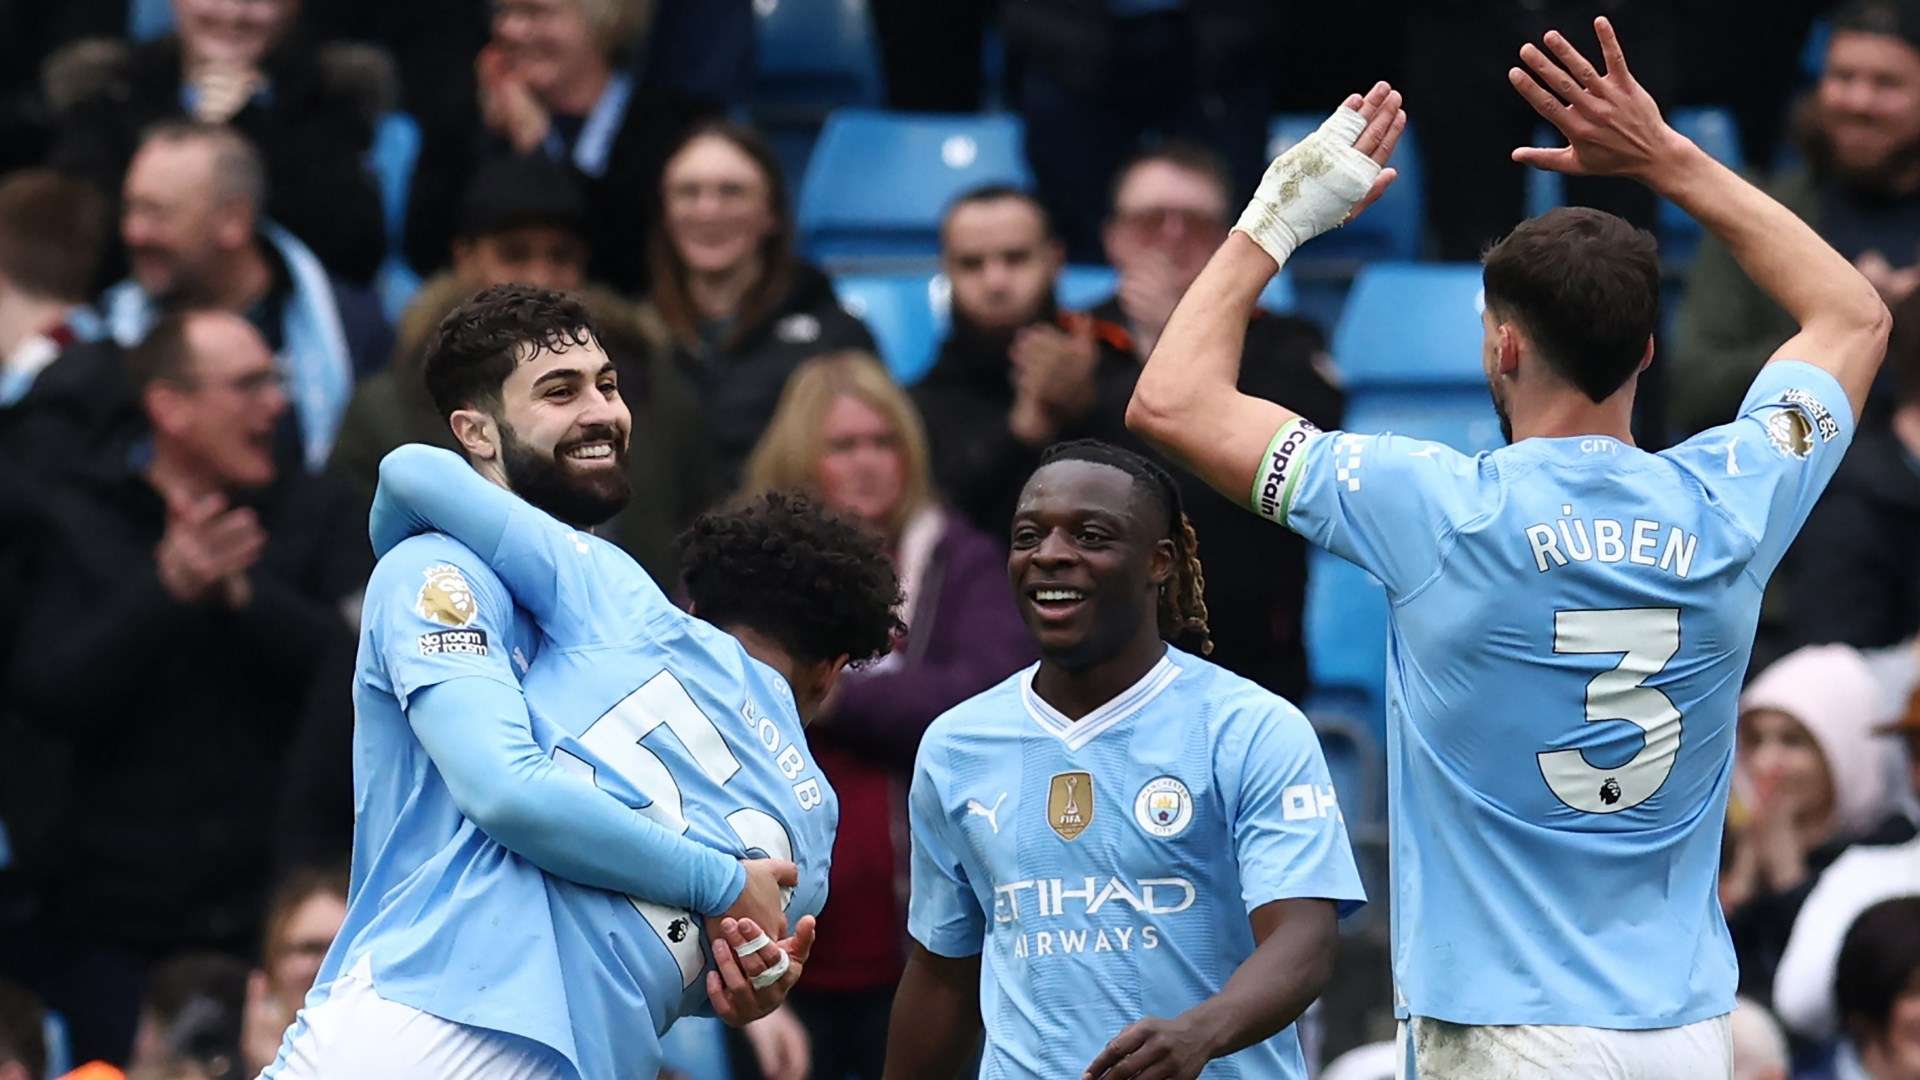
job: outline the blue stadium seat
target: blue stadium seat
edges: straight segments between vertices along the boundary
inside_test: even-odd
[[[1113,295],[1117,289],[1118,275],[1114,269],[1104,265],[1075,264],[1064,267],[1056,289],[1057,301],[1062,308],[1072,311],[1082,311],[1098,305]],[[1267,311],[1278,313],[1292,313],[1297,301],[1292,277],[1283,271],[1274,277],[1262,294],[1259,305]]]
[[[1300,251],[1300,260],[1311,262],[1419,258],[1424,227],[1424,166],[1412,125],[1408,125],[1391,163],[1400,175],[1377,203],[1348,225],[1319,237]],[[1269,156],[1275,156],[1311,133],[1326,119],[1323,115],[1284,114],[1273,119],[1269,128]]]
[[[1690,138],[1717,159],[1738,172],[1747,166],[1734,115],[1723,107],[1674,108],[1667,119],[1676,130]],[[1677,266],[1690,262],[1702,237],[1701,227],[1674,204],[1662,199],[1658,205],[1655,226],[1663,258]],[[1529,168],[1526,183],[1526,214],[1532,217],[1565,204],[1565,180],[1561,174]],[[1535,146],[1564,146],[1566,141],[1548,126],[1535,129]]]
[[[839,267],[889,260],[930,260],[938,256],[938,224],[951,199],[969,189],[994,182],[1029,187],[1032,176],[1022,154],[1022,125],[1016,117],[1000,115],[905,114],[848,108],[830,116],[814,149],[801,186],[797,217],[802,246],[809,256]]]
[[[923,377],[932,364],[939,343],[947,328],[950,287],[944,275],[921,273],[842,274],[834,278],[834,290],[844,308],[864,321],[875,338],[883,359],[896,381],[909,386]]]
[[[1349,294],[1333,340],[1334,355],[1350,392],[1384,386],[1481,384],[1480,340],[1481,269],[1475,264],[1379,263],[1361,269]]]
[[[1498,421],[1489,403],[1481,362],[1480,269],[1472,264],[1375,264],[1360,271],[1334,334],[1333,349],[1349,396],[1345,428],[1358,432],[1388,431],[1440,441],[1470,454],[1501,445]],[[1347,714],[1383,738],[1387,606],[1382,588],[1367,572],[1322,550],[1310,552],[1305,624],[1314,693],[1312,712]]]
[[[754,102],[827,108],[848,105],[878,105],[882,99],[882,83],[866,0],[754,0],[757,56]]]

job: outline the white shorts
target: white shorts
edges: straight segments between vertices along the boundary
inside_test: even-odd
[[[261,1075],[270,1080],[414,1080],[429,1076],[441,1080],[568,1080],[574,1072],[562,1055],[538,1043],[506,1033],[455,1023],[403,1004],[389,1001],[376,994],[369,964],[364,958],[350,973],[336,980],[326,1001],[301,1011],[284,1042],[277,1062]]]
[[[1648,1030],[1615,1030],[1585,1027],[1538,1025],[1461,1025],[1419,1016],[1399,1024],[1399,1080],[1533,1080],[1538,1077],[1563,1080],[1725,1080],[1731,1077],[1731,1018],[1723,1016],[1679,1027]]]

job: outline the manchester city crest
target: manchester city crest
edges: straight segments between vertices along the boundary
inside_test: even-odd
[[[1149,834],[1161,838],[1171,838],[1183,832],[1191,822],[1193,811],[1193,798],[1183,782],[1172,776],[1160,776],[1148,782],[1137,795],[1134,808],[1135,821]]]

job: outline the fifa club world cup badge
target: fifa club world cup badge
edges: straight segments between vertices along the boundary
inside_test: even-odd
[[[1187,828],[1193,816],[1193,800],[1189,790],[1183,782],[1172,776],[1160,776],[1148,782],[1137,795],[1134,810],[1137,824],[1149,834],[1163,839],[1177,836]]]
[[[1092,774],[1084,771],[1057,774],[1052,777],[1047,806],[1048,823],[1064,840],[1072,841],[1088,828],[1093,819],[1095,808]]]

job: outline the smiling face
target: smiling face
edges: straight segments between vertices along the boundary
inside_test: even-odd
[[[711,133],[692,139],[669,160],[662,179],[665,208],[665,227],[678,256],[691,273],[709,275],[728,273],[757,258],[763,245],[778,226],[772,205],[771,184],[752,157],[725,137]]]
[[[1114,466],[1079,460],[1058,460],[1039,469],[1022,491],[1012,526],[1009,575],[1023,619],[1049,661],[1070,669],[1083,669],[1114,657],[1148,626],[1157,634],[1157,593],[1172,572],[1174,552],[1163,527],[1149,522],[1153,501],[1141,496],[1131,475]]]
[[[508,59],[510,69],[536,97],[546,100],[583,69],[606,66],[607,58],[581,0],[494,0],[492,22],[492,42]]]
[[[184,332],[191,356],[185,369],[173,377],[155,380],[143,397],[159,451],[194,465],[228,489],[256,489],[270,484],[275,476],[274,431],[288,403],[273,357],[261,335],[244,319],[225,313],[208,312],[191,315]]]
[[[601,524],[624,507],[632,495],[625,462],[632,418],[619,392],[616,368],[596,340],[570,346],[561,352],[522,346],[522,353],[501,389],[500,415],[489,418],[497,424],[498,454],[509,488],[528,501],[578,528]]]
[[[180,43],[189,63],[213,63],[243,67],[257,67],[286,34],[299,8],[297,0],[173,0]]]
[[[1898,159],[1911,156],[1920,145],[1920,51],[1895,36],[1841,30],[1832,36],[1816,96],[1819,122],[1840,171],[1862,177],[1877,175]]]
[[[149,139],[133,157],[124,181],[121,231],[132,275],[144,291],[163,302],[191,303],[208,300],[215,292],[225,266],[241,248],[252,242],[254,226],[253,209],[242,199],[223,192],[217,174],[217,155],[207,139]]]

